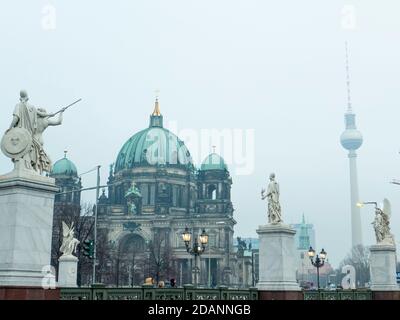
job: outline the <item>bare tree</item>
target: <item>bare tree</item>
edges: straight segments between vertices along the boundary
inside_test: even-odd
[[[356,283],[358,287],[363,287],[370,281],[369,262],[369,249],[363,245],[359,245],[354,247],[351,251],[340,264],[337,271],[337,275],[342,275],[341,271],[344,265],[351,265],[355,268],[356,272]]]
[[[108,238],[107,229],[98,229],[96,249],[96,259],[98,263],[98,267],[96,269],[96,281],[103,283],[112,283],[115,275],[114,275],[112,255],[112,249]]]
[[[151,272],[155,275],[155,279],[157,283],[162,279],[168,279],[175,278],[177,273],[175,269],[175,259],[173,255],[172,249],[169,243],[168,238],[168,231],[161,230],[154,233],[154,239],[149,243],[150,261],[149,260]]]

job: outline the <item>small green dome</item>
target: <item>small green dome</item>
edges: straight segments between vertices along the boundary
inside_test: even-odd
[[[64,175],[77,177],[78,175],[77,169],[74,163],[68,159],[65,154],[64,158],[61,159],[54,163],[54,164],[51,171],[50,176]]]
[[[227,167],[227,166],[223,158],[219,155],[215,153],[212,153],[204,160],[201,166],[201,170],[205,171],[206,170],[228,170]]]

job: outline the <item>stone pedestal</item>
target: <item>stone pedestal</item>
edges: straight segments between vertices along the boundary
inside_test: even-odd
[[[49,269],[51,249],[54,195],[58,190],[54,183],[54,179],[37,175],[33,172],[22,170],[15,170],[7,175],[0,176],[0,286],[42,287],[42,281]]]
[[[261,291],[300,291],[300,287],[296,281],[296,274],[295,253],[294,236],[296,231],[287,225],[276,224],[276,225],[269,224],[269,225],[260,226],[257,232],[259,236],[259,281],[256,287]]]
[[[78,258],[72,255],[66,256],[62,255],[59,259],[58,280],[58,287],[66,287],[70,288],[77,287],[77,268]]]
[[[370,246],[370,266],[371,288],[372,291],[398,291],[399,287],[396,280],[396,249],[395,245],[381,244]]]

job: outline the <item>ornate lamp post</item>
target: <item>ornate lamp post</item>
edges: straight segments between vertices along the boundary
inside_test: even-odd
[[[182,238],[185,244],[186,248],[186,249],[189,254],[194,256],[195,266],[193,270],[194,276],[194,285],[197,286],[198,280],[198,274],[200,270],[197,266],[197,257],[201,255],[205,250],[206,246],[208,242],[208,235],[205,231],[203,228],[203,230],[199,237],[199,241],[196,237],[192,246],[190,245],[191,241],[191,233],[190,233],[188,228],[186,227],[184,232],[182,234]]]
[[[318,291],[320,288],[319,269],[320,268],[323,266],[324,266],[327,253],[323,248],[318,256],[318,253],[315,258],[315,251],[311,246],[308,252],[308,255],[310,259],[312,265],[317,268],[317,287]]]

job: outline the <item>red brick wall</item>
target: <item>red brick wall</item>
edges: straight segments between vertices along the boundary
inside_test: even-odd
[[[259,291],[259,300],[304,300],[304,297],[302,291]]]
[[[373,296],[373,300],[400,300],[400,291],[374,291],[376,292],[372,292]]]
[[[60,300],[60,290],[58,289],[46,290],[42,288],[32,287],[0,287],[0,300]]]

